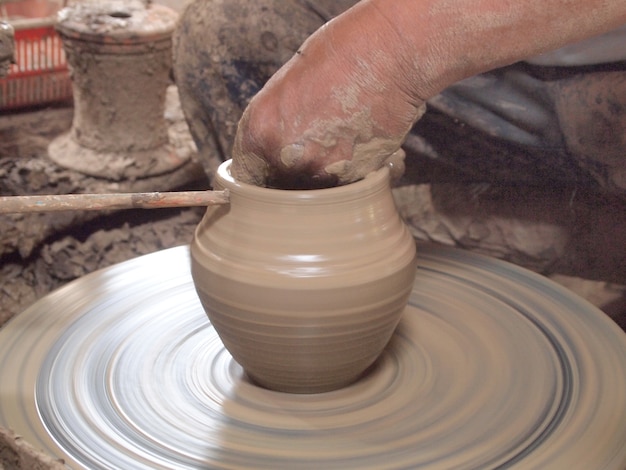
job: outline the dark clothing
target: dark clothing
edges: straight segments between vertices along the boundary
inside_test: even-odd
[[[580,187],[601,187],[626,196],[626,180],[622,169],[626,169],[626,62],[593,66],[563,67],[536,66],[521,62],[507,67],[469,78],[451,86],[427,102],[429,110],[413,129],[413,134],[422,139],[406,139],[407,154],[422,155],[425,141],[429,157],[458,169],[472,180],[493,182],[511,182],[542,186],[558,184]]]

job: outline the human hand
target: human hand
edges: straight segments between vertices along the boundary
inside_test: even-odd
[[[237,180],[249,183],[284,188],[319,188],[352,182],[381,167],[389,157],[401,152],[400,147],[408,132],[424,110],[423,101],[418,98],[413,85],[412,64],[407,64],[402,38],[378,9],[365,2],[349,10],[322,27],[309,38],[294,57],[277,72],[251,101],[240,121],[234,145],[232,171]]]
[[[254,184],[304,188],[330,186],[355,181],[383,164],[386,158],[398,150],[407,133],[423,111],[423,102],[456,81],[623,25],[626,20],[626,8],[623,2],[608,2],[604,0],[573,0],[567,15],[563,15],[562,0],[529,0],[513,4],[508,0],[460,0],[453,2],[431,2],[427,0],[361,0],[357,4],[322,27],[306,40],[300,51],[271,78],[263,89],[251,101],[240,122],[234,145],[232,170],[236,179]]]

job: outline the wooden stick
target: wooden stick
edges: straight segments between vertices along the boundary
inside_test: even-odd
[[[0,197],[0,214],[15,213],[41,212],[82,210],[87,211],[97,210],[144,209],[151,209],[181,207],[204,206],[229,203],[229,196],[227,191],[188,191],[184,192],[171,192],[88,194],[49,195],[19,196],[10,196]]]

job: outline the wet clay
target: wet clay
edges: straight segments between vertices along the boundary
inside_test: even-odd
[[[333,163],[325,167],[325,171],[330,174],[335,175],[339,181],[354,181],[371,172],[388,162],[392,162],[397,168],[402,162],[405,154],[401,147],[405,137],[404,136],[393,139],[373,138],[366,142],[356,144],[353,149],[353,154],[350,161],[345,160]],[[416,121],[426,112],[426,106],[422,105],[418,110]],[[401,177],[402,173],[398,170],[392,177],[395,179]]]
[[[620,366],[626,356],[626,336],[599,311],[548,280],[516,266],[460,250],[421,245],[415,286],[397,329],[379,359],[355,383],[326,394],[286,394],[256,386],[226,350],[199,303],[189,271],[190,261],[188,247],[179,247],[136,258],[83,277],[43,299],[0,331],[0,425],[12,427],[37,447],[65,460],[70,468],[174,468],[219,469],[250,468],[372,470],[399,468],[432,470],[505,468],[623,470],[626,464],[626,369]]]
[[[391,194],[389,170],[386,166],[358,182],[340,187],[315,190],[283,190],[264,188],[238,182],[230,174],[230,160],[220,166],[214,186],[230,191],[230,205],[208,210],[197,230],[191,246],[193,279],[201,302],[226,348],[256,382],[270,389],[296,393],[314,393],[338,389],[356,380],[377,358],[389,340],[402,314],[415,276],[416,252],[414,241],[398,214]]]

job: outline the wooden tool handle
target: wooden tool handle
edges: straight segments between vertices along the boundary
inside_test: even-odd
[[[83,210],[87,211],[98,210],[114,210],[140,208],[145,209],[171,208],[176,207],[206,206],[229,203],[228,191],[185,191],[183,192],[168,192],[93,194],[45,195],[23,196],[10,196],[0,197],[0,214],[15,213],[65,211]]]

